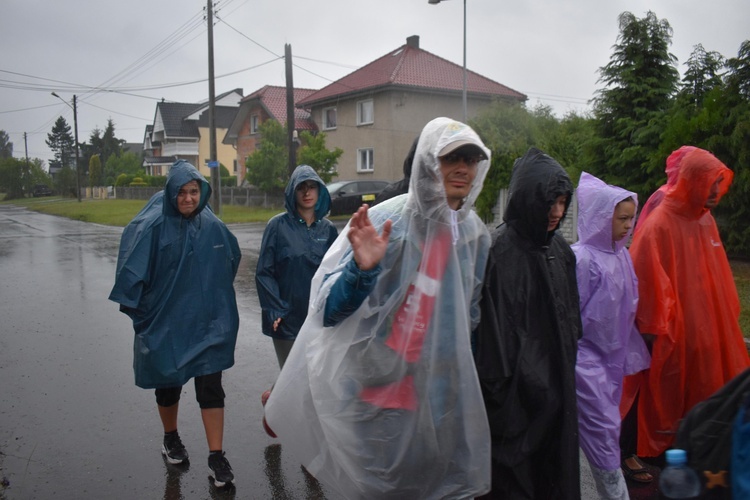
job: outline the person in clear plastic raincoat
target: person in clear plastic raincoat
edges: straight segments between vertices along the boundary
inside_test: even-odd
[[[490,152],[471,128],[448,118],[438,118],[425,125],[418,144],[408,193],[391,199],[370,209],[365,205],[357,211],[327,254],[313,280],[309,314],[266,406],[266,419],[283,443],[319,481],[348,499],[367,498],[470,498],[490,490],[490,443],[488,426],[472,358],[470,333],[479,321],[478,301],[489,244],[489,232],[472,209],[489,166]]]
[[[632,233],[637,206],[637,194],[608,184],[583,171],[577,188],[579,241],[572,246],[577,262],[577,280],[579,292],[583,335],[579,341],[576,365],[576,389],[578,404],[579,434],[581,446],[590,464],[600,498],[613,499],[628,499],[627,487],[620,466],[620,453],[619,440],[621,421],[619,409],[623,377],[648,368],[651,357],[635,325],[635,317],[638,300],[637,280],[626,244]]]

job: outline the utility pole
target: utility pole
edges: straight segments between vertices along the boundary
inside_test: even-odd
[[[79,149],[78,136],[77,113],[77,98],[75,94],[74,94],[72,99],[73,103],[72,107],[68,102],[63,99],[57,94],[55,92],[51,92],[51,96],[52,95],[63,101],[67,105],[73,109],[74,117],[74,124],[75,156],[76,178],[77,199],[79,203],[81,200],[80,174],[79,170]]]
[[[296,146],[294,142],[295,122],[295,110],[294,93],[292,65],[291,44],[285,44],[285,58],[286,80],[286,96],[287,118],[288,161],[288,171],[290,178],[296,167]]]
[[[25,148],[26,170],[26,174],[24,180],[26,188],[30,185],[29,179],[30,175],[30,166],[28,154],[27,135],[26,131],[25,133],[24,131],[24,144]]]
[[[215,93],[214,70],[213,28],[212,0],[207,0],[208,53],[208,72],[209,94],[209,108],[208,112],[210,152],[209,162],[211,185],[213,190],[211,207],[217,215],[221,216],[221,184],[220,169],[217,157],[217,147],[215,115]]]
[[[77,113],[77,98],[75,94],[73,96],[74,127],[75,153],[76,175],[77,197],[78,202],[81,202],[80,168],[79,161],[79,145],[78,136]]]

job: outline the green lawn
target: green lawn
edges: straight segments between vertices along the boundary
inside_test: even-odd
[[[79,202],[74,198],[47,197],[43,198],[29,198],[3,202],[27,207],[32,210],[44,213],[66,217],[72,219],[107,225],[124,227],[138,212],[146,204],[148,200],[116,200],[112,199],[100,200],[92,200],[86,199]],[[226,223],[266,222],[274,215],[282,211],[281,209],[269,209],[231,205],[223,205],[221,219]]]
[[[30,198],[3,202],[27,207],[32,210],[88,222],[124,227],[147,202],[143,200],[84,200],[80,203],[76,199],[56,197],[46,197],[44,198]],[[736,261],[731,261],[735,280],[741,303],[740,325],[746,338],[750,338],[750,262]],[[221,218],[226,224],[254,222],[266,222],[274,215],[283,210],[277,209],[268,209],[230,205],[223,205]],[[333,219],[346,220],[345,215]]]

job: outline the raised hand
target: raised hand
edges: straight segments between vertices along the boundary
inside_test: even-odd
[[[369,219],[368,212],[369,206],[365,203],[352,215],[348,234],[348,238],[352,247],[355,262],[361,270],[369,270],[375,267],[382,259],[385,255],[391,231],[392,223],[389,219],[384,223],[382,232],[379,236],[377,231]]]

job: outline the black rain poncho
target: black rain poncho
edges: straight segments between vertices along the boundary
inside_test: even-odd
[[[480,146],[489,160],[490,154],[470,127],[446,118],[438,118],[425,125],[418,145],[409,192],[370,209],[369,218],[380,233],[386,220],[394,222],[386,254],[380,264],[381,270],[364,302],[352,313],[333,326],[324,327],[324,311],[334,285],[345,277],[352,255],[346,227],[327,254],[313,280],[309,313],[266,406],[266,419],[286,448],[321,482],[347,499],[465,499],[489,491],[490,469],[489,431],[471,353],[470,332],[479,320],[479,297],[489,243],[488,230],[471,208],[482,187],[490,160],[480,161],[470,193],[459,211],[449,209],[437,154],[448,143],[465,139]],[[420,265],[430,260],[436,246],[443,248],[440,266]],[[403,343],[390,350],[388,342],[394,338],[398,324]],[[379,367],[393,374],[375,373]]]
[[[549,210],[558,195],[567,195],[569,204],[574,189],[566,172],[555,160],[533,147],[514,165],[507,208],[504,215],[504,224],[494,231],[483,289],[481,321],[477,331],[476,362],[492,435],[493,498],[579,498],[579,451],[575,383],[576,344],[582,333],[576,277],[576,257],[562,235],[547,231]]]
[[[331,201],[327,188],[311,166],[301,165],[295,169],[285,189],[285,212],[277,215],[270,219],[264,231],[256,271],[256,287],[262,311],[262,333],[270,337],[285,340],[294,340],[306,317],[310,293],[310,283],[327,250],[336,239],[338,232],[335,226],[325,217],[330,209]],[[308,227],[305,221],[297,214],[295,192],[297,185],[311,179],[319,184],[318,201],[315,207],[315,221]],[[276,318],[282,318],[276,331],[272,328]]]
[[[212,190],[204,177],[189,163],[179,160],[169,169],[165,189],[155,194],[124,230],[121,238],[115,281],[109,299],[120,304],[120,310],[132,319],[135,332],[134,347],[134,368],[136,385],[143,388],[164,388],[181,386],[191,378],[223,371],[233,366],[239,320],[233,283],[241,256],[236,238],[207,206]],[[201,187],[200,202],[195,214],[188,218],[182,216],[177,207],[177,195],[181,186],[196,179]]]

